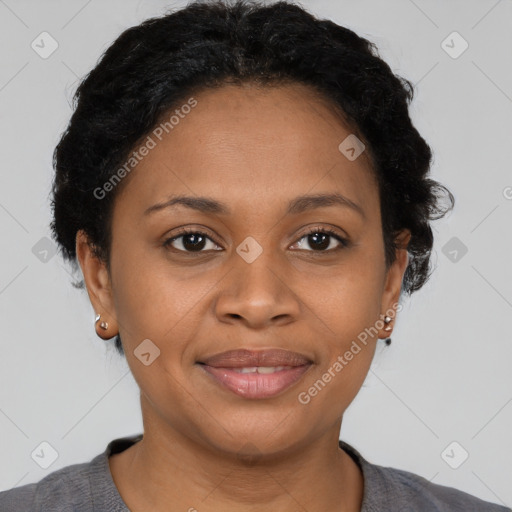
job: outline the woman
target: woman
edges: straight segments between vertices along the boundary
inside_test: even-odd
[[[402,293],[412,294],[428,280],[433,239],[430,223],[453,207],[453,195],[428,176],[432,151],[410,122],[408,106],[413,94],[410,82],[394,75],[370,42],[329,21],[317,19],[295,4],[280,2],[275,4],[202,2],[129,29],[118,38],[78,88],[74,114],[54,153],[53,234],[67,261],[78,262],[96,318],[95,331],[124,354],[141,391],[144,434],[117,439],[90,462],[61,468],[40,481],[0,493],[0,510],[217,511],[455,511],[502,511],[509,510],[405,471],[374,465],[339,437],[343,415],[364,382],[380,338],[389,343]],[[449,204],[441,205],[444,191]]]

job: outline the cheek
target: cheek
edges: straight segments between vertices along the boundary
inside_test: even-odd
[[[151,339],[163,352],[172,346],[173,352],[165,355],[178,357],[181,347],[185,347],[198,327],[197,316],[205,317],[208,292],[218,283],[218,277],[210,272],[187,271],[169,263],[160,251],[154,248],[150,251],[133,251],[121,258],[117,258],[112,266],[114,304],[123,342],[133,348],[145,339]],[[119,247],[118,254],[123,254],[123,248]]]
[[[323,338],[324,354],[323,363],[319,371],[320,380],[332,389],[324,395],[326,400],[345,401],[347,406],[356,394],[367,375],[375,351],[379,330],[376,325],[381,313],[381,296],[384,271],[384,263],[378,260],[379,251],[360,250],[335,271],[331,270],[329,278],[319,280],[315,283],[304,281],[308,289],[303,290],[302,296],[307,297],[312,322],[316,322]]]
[[[380,304],[384,271],[383,263],[374,258],[367,251],[364,255],[362,249],[353,252],[338,265],[326,269],[322,275],[318,274],[312,277],[306,273],[298,273],[294,289],[299,297],[303,297],[312,312],[330,328],[334,335],[340,335],[340,339],[346,340],[350,337],[356,337],[360,331],[374,324],[380,313]]]
[[[335,351],[331,355],[331,359],[323,364],[316,375],[308,380],[297,392],[298,403],[302,405],[305,414],[309,417],[322,417],[322,425],[331,425],[342,416],[357,395],[367,375],[375,350],[375,343],[361,344],[354,352],[350,351],[351,342],[347,342],[343,348],[347,350]],[[350,361],[345,356],[347,351],[351,352]]]

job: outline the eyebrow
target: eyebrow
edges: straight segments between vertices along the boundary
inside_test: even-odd
[[[357,212],[364,218],[366,218],[365,213],[361,206],[338,192],[330,194],[321,194],[305,195],[294,198],[289,202],[286,213],[296,215],[311,210],[322,207],[339,206],[349,208]],[[205,197],[179,196],[173,196],[166,201],[151,206],[144,211],[145,216],[175,205],[180,205],[204,213],[211,214],[228,215],[232,212],[227,205],[211,198]]]

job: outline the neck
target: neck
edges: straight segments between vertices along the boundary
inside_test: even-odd
[[[122,497],[132,512],[147,510],[159,511],[176,510],[207,512],[257,512],[272,510],[281,512],[304,511],[312,512],[330,510],[342,512],[360,512],[363,490],[363,479],[360,469],[350,456],[339,447],[338,440],[342,418],[320,437],[312,441],[306,440],[300,446],[288,447],[284,452],[263,455],[249,445],[245,447],[244,454],[228,454],[204,441],[200,442],[154,420],[145,422],[143,439],[122,453],[111,456],[109,462],[112,475]]]

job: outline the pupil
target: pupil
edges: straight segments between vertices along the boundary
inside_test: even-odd
[[[184,247],[188,250],[196,251],[200,251],[204,247],[205,239],[202,235],[198,234],[192,234],[194,233],[186,235],[183,239],[183,243]],[[190,243],[188,243],[189,240],[194,240]]]
[[[316,233],[309,235],[310,240],[315,240],[315,243],[312,244],[310,243],[311,246],[316,246],[316,248],[323,250],[327,248],[329,245],[329,240],[330,235],[323,233]],[[320,244],[317,243],[319,238],[321,239],[321,240]]]

